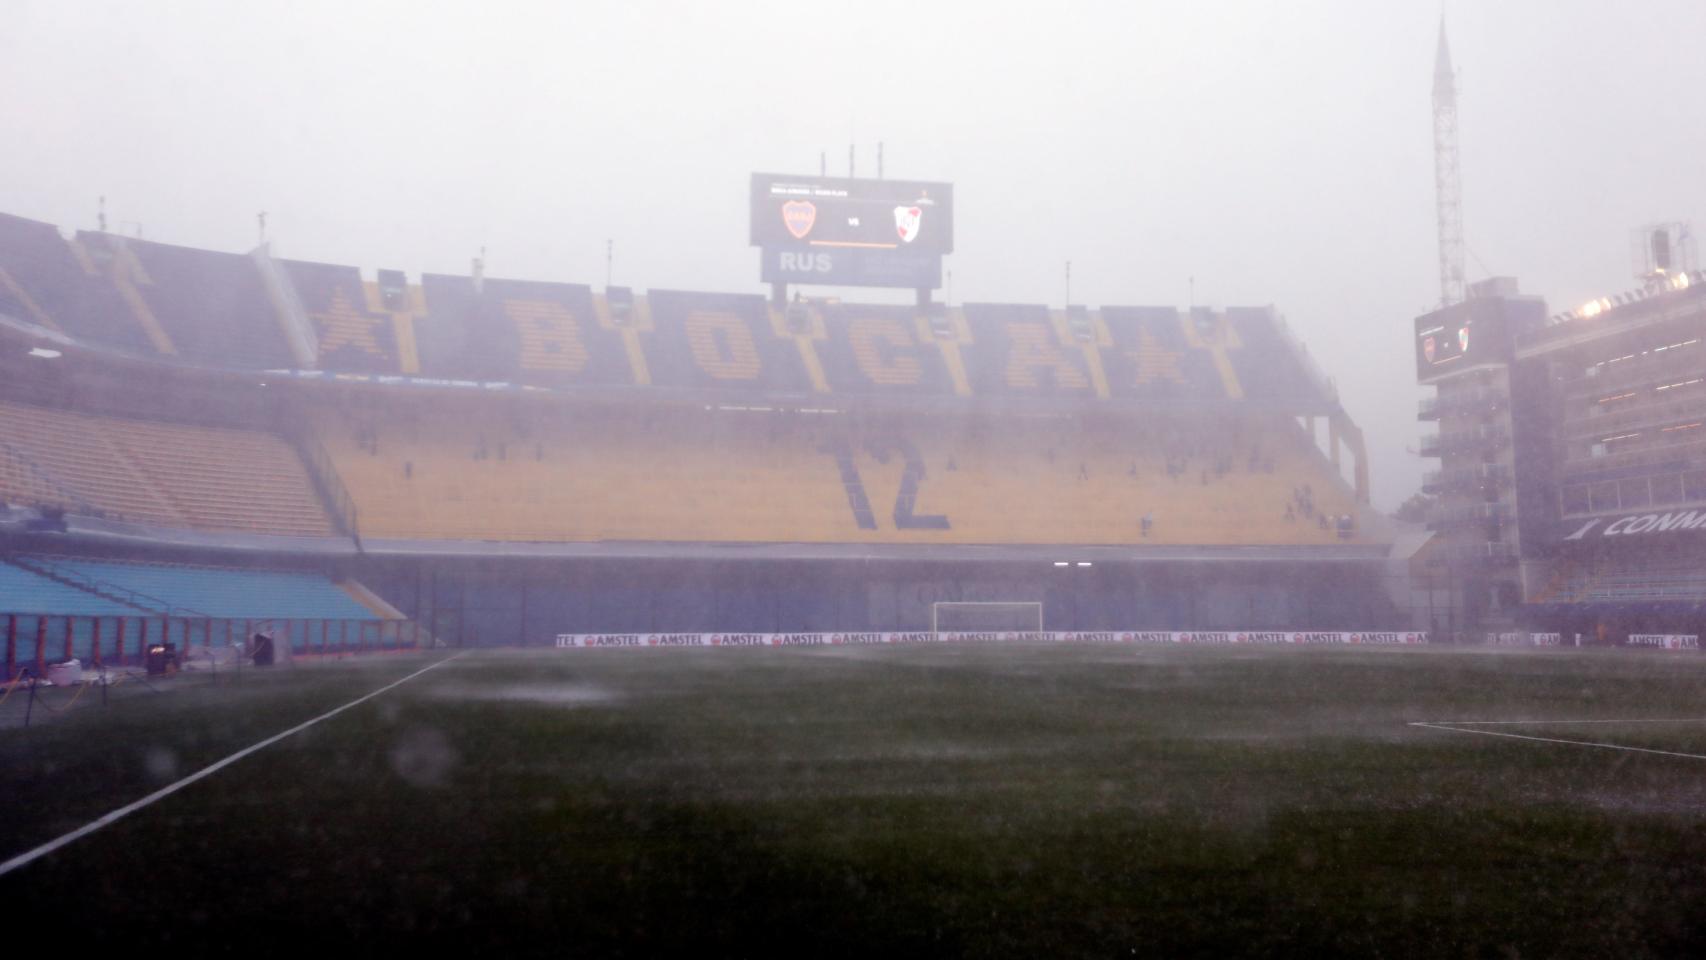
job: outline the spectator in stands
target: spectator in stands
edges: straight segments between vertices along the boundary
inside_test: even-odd
[[[1087,468],[1087,463],[1081,461],[1079,473],[1079,480],[1083,481],[1088,480],[1089,476]]]
[[[403,466],[403,470],[406,480],[412,479],[412,461],[405,460]]]
[[[1284,518],[1287,523],[1295,523],[1296,517],[1292,505],[1288,503],[1285,509]]]
[[[1149,537],[1153,527],[1154,519],[1152,512],[1146,512],[1142,517],[1140,521],[1140,526],[1141,536],[1145,538]]]

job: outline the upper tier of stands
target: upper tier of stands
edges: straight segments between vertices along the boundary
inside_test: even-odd
[[[105,416],[0,401],[0,500],[154,525],[209,531],[232,531],[317,537],[332,536],[333,528],[295,451],[279,437],[261,432]]]
[[[563,542],[628,541],[701,543],[896,543],[1030,545],[1309,545],[1359,539],[1360,533],[1338,530],[1337,518],[1357,515],[1354,496],[1293,420],[1282,416],[1055,417],[877,418],[707,410],[569,409],[522,423],[492,414],[498,407],[443,403],[383,414],[323,407],[313,416],[322,440],[360,512],[363,538]]]
[[[948,308],[801,304],[778,310],[759,295],[666,291],[596,293],[584,285],[427,274],[414,286],[396,271],[382,271],[370,282],[354,267],[204,251],[85,231],[68,240],[49,225],[0,214],[0,314],[70,334],[96,345],[226,367],[403,376],[554,388],[644,387],[747,397],[930,396],[944,398],[1035,398],[1199,406],[1247,403],[1294,413],[1327,413],[1338,407],[1329,387],[1271,308],[1192,309],[1129,306],[1059,312],[1039,305],[977,304]]]

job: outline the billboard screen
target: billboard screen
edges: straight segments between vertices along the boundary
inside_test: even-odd
[[[1415,352],[1418,382],[1427,383],[1460,370],[1485,364],[1509,361],[1510,355],[1506,311],[1528,309],[1527,303],[1488,299],[1460,303],[1418,318],[1415,322]]]
[[[756,246],[831,251],[835,250],[898,251],[939,256],[953,251],[952,184],[891,180],[867,180],[757,173],[752,176],[751,209],[751,243]]]

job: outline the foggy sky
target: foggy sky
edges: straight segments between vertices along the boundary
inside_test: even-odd
[[[1391,509],[1420,485],[1410,320],[1437,302],[1430,89],[1439,7],[1432,3],[891,3],[93,3],[0,1],[0,210],[73,228],[94,228],[97,195],[106,195],[112,230],[225,251],[253,248],[260,209],[280,256],[458,274],[484,245],[490,276],[603,284],[605,239],[615,240],[618,285],[759,292],[757,251],[747,245],[747,177],[753,170],[816,173],[821,149],[839,175],[854,141],[861,175],[874,174],[875,143],[885,141],[888,176],[953,181],[958,205],[951,301],[1064,302],[1063,262],[1072,260],[1075,303],[1185,305],[1192,275],[1199,305],[1275,304],[1312,349],[1370,442],[1376,505]],[[1512,274],[1555,311],[1631,287],[1630,230],[1653,220],[1687,220],[1706,232],[1705,4],[1697,0],[1512,0],[1453,4],[1446,11],[1461,93],[1462,175],[1469,278]]]

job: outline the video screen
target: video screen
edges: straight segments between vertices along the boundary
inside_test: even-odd
[[[793,176],[761,173],[752,175],[751,244],[769,247],[794,246],[825,249],[903,250],[939,254],[953,251],[952,185],[944,183]]]

